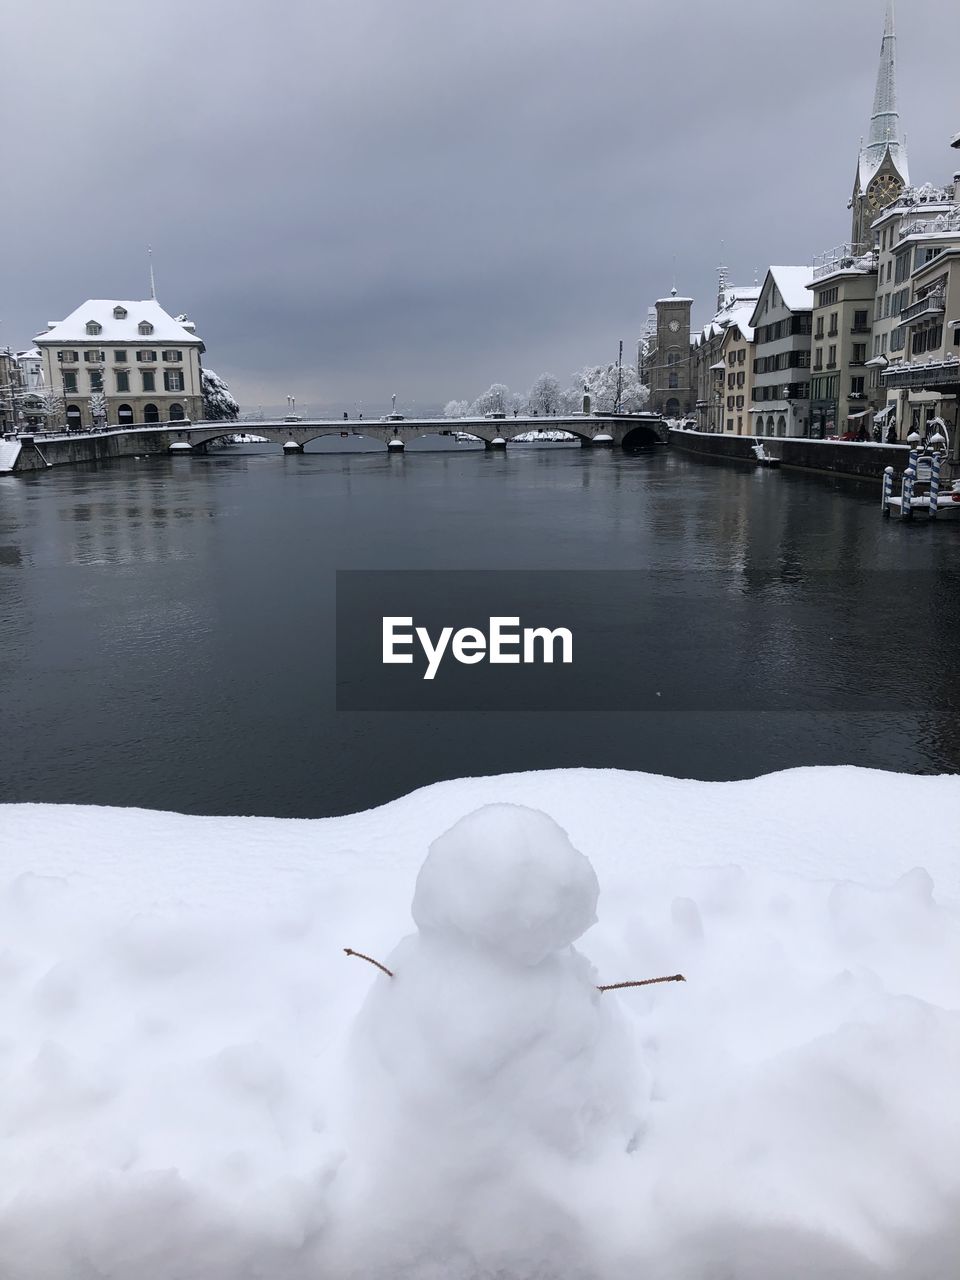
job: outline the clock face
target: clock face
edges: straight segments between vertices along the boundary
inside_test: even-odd
[[[675,333],[679,332],[680,328],[680,321],[677,319],[672,319],[668,325],[669,330],[671,333]]]
[[[878,211],[886,207],[902,193],[903,186],[899,179],[892,174],[885,174],[877,177],[869,185],[867,191],[867,201],[871,210]]]

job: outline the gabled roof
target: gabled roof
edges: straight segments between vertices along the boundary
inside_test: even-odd
[[[151,342],[168,342],[183,345],[202,345],[201,340],[181,323],[166,313],[155,299],[127,301],[101,299],[86,301],[63,320],[52,324],[47,331],[37,335],[35,339],[38,343],[88,342],[97,341],[107,343],[126,342],[133,345],[146,339],[138,330],[139,323],[146,321],[153,326],[153,332],[148,337]],[[89,321],[99,323],[102,332],[91,336],[85,331]],[[113,312],[119,308],[126,311],[126,318],[116,319]]]
[[[756,299],[742,303],[731,310],[727,327],[727,331],[735,327],[739,329],[744,339],[749,342],[754,341],[754,329],[750,322],[752,318],[753,311],[756,304]],[[760,292],[758,287],[757,293],[758,297]]]

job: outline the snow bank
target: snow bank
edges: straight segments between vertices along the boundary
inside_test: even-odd
[[[140,1275],[181,1280],[371,1276],[652,1277],[667,1280],[827,1276],[944,1280],[960,1255],[960,1107],[960,871],[954,838],[930,839],[931,816],[945,825],[960,796],[958,780],[814,768],[733,784],[706,784],[603,771],[566,771],[439,784],[375,811],[335,820],[212,819],[81,807],[5,806],[0,819],[0,1274],[7,1280]],[[560,823],[546,884],[525,898],[504,861],[485,867],[472,838],[419,873],[431,842],[485,803],[528,804]],[[687,983],[586,996],[590,984],[680,972]],[[543,941],[528,954],[499,954],[528,909]],[[589,877],[575,851],[590,861],[599,881],[598,922],[568,947],[589,919]],[[394,980],[340,950],[348,945],[392,964]],[[532,841],[528,884],[535,884],[543,838]],[[598,1081],[612,1124],[588,1106]],[[619,1128],[628,1111],[638,1123],[627,1141]],[[476,923],[496,934],[477,946]],[[571,1116],[572,1095],[588,1105]]]

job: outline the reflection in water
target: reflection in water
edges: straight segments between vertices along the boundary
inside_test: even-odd
[[[192,458],[128,460],[108,466],[59,470],[3,483],[0,498],[2,798],[131,804],[195,811],[316,815],[366,807],[441,777],[550,766],[613,766],[721,779],[803,764],[851,762],[895,769],[939,771],[960,768],[960,696],[955,678],[960,602],[954,569],[958,527],[903,526],[879,518],[875,490],[829,479],[695,461],[664,452],[634,457],[564,447],[516,448],[494,455],[466,447],[389,457],[382,449],[352,456],[327,446],[292,458],[257,446]],[[645,637],[641,653],[623,652],[612,635],[609,669],[596,673],[607,689],[629,663],[654,661],[688,687],[696,705],[755,680],[773,681],[793,708],[815,693],[846,709],[833,714],[802,712],[335,714],[333,579],[337,569],[644,569],[650,591],[630,606]],[[696,650],[670,602],[670,593],[696,605]],[[886,712],[852,712],[861,691],[886,704]]]

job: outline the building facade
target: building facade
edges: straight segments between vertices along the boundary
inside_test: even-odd
[[[748,322],[755,304],[748,303],[737,308],[725,330],[720,352],[721,399],[718,429],[728,434],[749,435],[752,431],[750,412],[753,387],[754,331]]]
[[[955,352],[950,324],[959,317],[952,286],[956,250],[960,247],[960,176],[948,187],[909,188],[877,220],[879,266],[871,364],[874,378],[885,402],[880,411],[883,423],[894,422],[901,437],[931,416],[953,415],[928,386],[918,385],[917,366],[949,359]],[[898,377],[899,367],[910,365],[905,378]]]
[[[725,432],[729,413],[739,408],[741,415],[749,411],[749,392],[746,388],[746,370],[732,370],[727,367],[726,336],[731,325],[737,325],[741,332],[750,330],[749,322],[751,313],[760,293],[760,286],[731,286],[727,284],[725,267],[721,272],[718,289],[717,310],[713,318],[693,340],[692,351],[697,421],[700,429],[715,432]]]
[[[820,439],[862,431],[872,437],[875,413],[881,408],[882,393],[873,380],[868,365],[872,352],[872,326],[877,285],[877,256],[872,252],[853,258],[851,246],[842,246],[816,264],[810,289],[813,299],[810,404],[810,435]]]
[[[804,266],[773,266],[768,269],[749,323],[754,332],[753,382],[750,411],[754,435],[805,436],[810,432],[810,390],[813,299],[808,287],[812,281],[812,268]]]
[[[133,301],[89,300],[62,321],[52,323],[35,340],[42,357],[45,386],[62,400],[68,429],[147,424],[202,418],[201,355],[206,348],[185,316],[170,317],[155,299]]]

